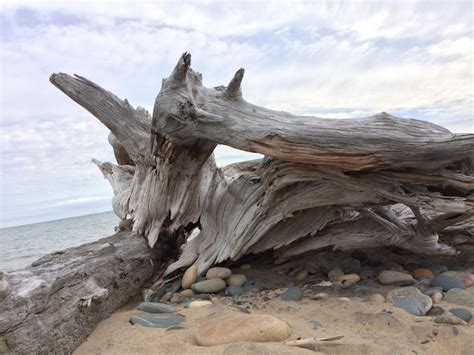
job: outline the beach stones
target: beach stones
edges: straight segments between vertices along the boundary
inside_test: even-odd
[[[466,306],[474,307],[474,294],[468,291],[461,289],[453,288],[455,289],[450,289],[445,295],[445,299],[447,302]]]
[[[384,285],[399,284],[409,284],[414,283],[414,281],[413,277],[409,274],[398,271],[386,270],[384,270],[379,274],[378,279],[380,283]]]
[[[206,278],[209,280],[214,279],[225,279],[231,276],[232,273],[230,269],[222,267],[213,267],[208,270],[206,274]]]
[[[423,294],[417,289],[413,287],[405,287],[390,291],[387,295],[387,301],[394,304],[394,306],[400,308],[404,309],[408,312],[415,315],[425,315],[431,308],[433,303],[431,298]]]
[[[150,313],[172,313],[176,311],[175,307],[166,304],[153,302],[143,302],[136,308],[139,310]]]
[[[245,275],[241,274],[232,274],[232,275],[228,277],[225,281],[226,281],[227,285],[232,286],[243,286],[247,281],[247,279]]]
[[[186,289],[182,291],[179,294],[179,296],[184,297],[189,297],[189,298],[194,296],[195,294],[192,289]]]
[[[431,296],[431,298],[434,304],[437,304],[441,302],[443,298],[443,294],[440,292],[434,292]]]
[[[197,300],[193,301],[188,304],[188,308],[196,308],[211,305],[212,307],[213,303],[211,301],[205,300]]]
[[[203,346],[212,346],[222,344],[241,342],[276,342],[284,340],[291,334],[287,323],[273,316],[265,314],[248,314],[235,312],[217,317],[204,322],[197,331],[196,336],[197,344]]]
[[[454,325],[463,325],[467,324],[464,320],[460,318],[449,312],[447,312],[435,317],[434,321],[437,323],[440,323]]]
[[[216,279],[210,279],[208,280],[195,283],[191,287],[194,292],[199,293],[214,293],[218,292],[222,290],[226,287],[226,282],[223,280],[219,278],[214,278]]]
[[[384,303],[385,301],[385,297],[383,295],[379,294],[373,294],[368,298],[369,302],[378,303]]]
[[[297,286],[291,286],[293,287],[289,287],[285,292],[280,295],[281,299],[285,301],[300,301],[302,298],[303,292],[301,288]]]
[[[329,298],[329,294],[327,293],[318,293],[310,298],[313,300],[324,300]]]
[[[448,311],[457,317],[460,318],[466,322],[469,323],[472,318],[472,313],[468,310],[464,308],[453,308]]]
[[[353,283],[354,284],[361,280],[360,279],[359,275],[355,274],[348,274],[344,275],[334,276],[334,281],[342,282],[346,282],[349,281]]]
[[[184,289],[189,289],[196,281],[198,273],[198,270],[196,266],[192,264],[185,272],[182,279],[181,283],[181,287]]]
[[[295,275],[295,279],[299,281],[301,281],[305,280],[308,276],[309,275],[308,271],[303,269],[304,270],[299,270]]]
[[[443,291],[448,291],[455,288],[458,289],[465,289],[465,286],[463,281],[457,278],[451,276],[445,275],[438,275],[433,278],[430,283],[430,286],[435,287],[440,286],[438,287],[442,287]]]
[[[160,328],[167,328],[171,326],[175,326],[181,324],[185,319],[186,317],[172,314],[160,314],[144,313],[140,313],[142,314],[133,315],[129,320],[130,323],[135,325],[137,324],[145,327]]]
[[[416,268],[418,269],[414,269],[411,274],[412,274],[413,278],[417,279],[421,277],[432,277],[434,276],[432,271],[430,269],[426,268]]]
[[[339,267],[335,267],[328,272],[328,276],[329,280],[334,281],[335,277],[344,275],[344,274],[343,270]]]

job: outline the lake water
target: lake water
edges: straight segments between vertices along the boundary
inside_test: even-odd
[[[95,241],[101,238],[114,234],[114,227],[118,225],[119,219],[113,212],[102,213],[70,218],[40,223],[7,228],[0,229],[0,271],[10,271],[26,267],[33,261],[46,254],[87,243]]]

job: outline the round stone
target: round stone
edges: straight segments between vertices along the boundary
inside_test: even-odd
[[[201,346],[212,346],[222,344],[242,342],[278,342],[284,340],[291,334],[287,323],[273,316],[265,314],[247,314],[239,312],[223,315],[204,322],[197,331],[196,336],[197,344]]]
[[[328,276],[329,280],[333,281],[335,277],[344,275],[344,274],[343,270],[339,267],[335,267],[329,271]]]
[[[161,297],[160,301],[162,302],[166,302],[170,301],[174,294],[171,292],[167,292],[166,294]]]
[[[379,294],[373,294],[369,297],[369,301],[375,303],[384,303],[385,301],[385,297],[383,295]]]
[[[222,290],[226,287],[226,284],[224,280],[217,278],[215,279],[211,279],[204,281],[198,282],[192,285],[191,287],[194,292],[201,293],[214,293],[218,292]]]
[[[166,304],[153,302],[143,302],[136,308],[139,310],[149,313],[172,313],[176,311],[175,307]]]
[[[433,278],[430,283],[430,286],[435,287],[439,286],[443,288],[443,291],[448,291],[455,288],[458,289],[465,289],[465,286],[463,281],[457,278],[451,276],[443,275],[438,275]]]
[[[431,296],[431,298],[434,304],[437,304],[441,302],[443,298],[443,294],[440,292],[434,292]]]
[[[404,298],[397,300],[394,304],[395,307],[403,309],[409,313],[413,315],[420,316],[425,314],[423,305],[419,300],[412,298]]]
[[[412,271],[412,276],[416,279],[420,278],[421,277],[432,277],[434,276],[432,271],[430,269],[426,268],[418,268]]]
[[[472,313],[468,310],[464,308],[453,308],[448,311],[457,317],[460,318],[466,322],[470,322],[470,321],[472,318]]]
[[[301,281],[305,280],[308,276],[308,271],[303,269],[303,270],[298,271],[295,276],[295,279],[299,281]]]
[[[433,302],[431,298],[423,294],[417,289],[413,287],[405,287],[390,291],[387,295],[387,301],[394,304],[397,307],[402,308],[408,311],[409,313],[417,315],[424,315],[432,308]],[[410,301],[402,301],[406,299]],[[418,306],[421,305],[421,308]]]
[[[184,289],[189,289],[196,281],[198,273],[198,269],[195,265],[191,265],[185,272],[182,279],[181,286]]]
[[[285,301],[300,301],[302,297],[303,293],[302,289],[301,288],[297,286],[292,286],[294,287],[289,287],[285,292],[280,295],[281,299]]]
[[[468,291],[462,289],[454,288],[455,289],[450,289],[445,295],[445,299],[447,302],[466,306],[474,307],[474,294]]]
[[[185,317],[177,315],[171,314],[159,314],[143,313],[141,314],[134,315],[128,320],[132,324],[138,324],[145,327],[162,328],[166,328],[177,325],[181,324],[185,319]]]
[[[226,295],[233,296],[239,295],[245,292],[241,286],[236,286],[232,285],[232,286],[227,287],[226,291]]]
[[[403,284],[409,284],[414,282],[414,281],[413,277],[409,274],[397,271],[388,270],[384,270],[379,274],[378,279],[381,284],[385,285],[398,284],[402,283]]]
[[[195,295],[192,289],[186,289],[182,291],[178,294],[182,297],[189,297],[189,298],[194,296]]]
[[[246,283],[247,279],[245,275],[241,274],[232,274],[232,275],[228,277],[225,281],[226,281],[227,285],[232,286],[242,286]]]
[[[231,276],[232,273],[230,269],[222,267],[213,267],[208,270],[206,274],[206,278],[209,280],[214,279],[225,279]]]
[[[354,283],[356,283],[361,280],[360,279],[359,275],[355,274],[348,274],[344,275],[334,276],[334,281],[342,282],[346,281],[350,281]]]

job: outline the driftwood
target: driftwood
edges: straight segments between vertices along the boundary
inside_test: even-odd
[[[214,263],[237,259],[246,254],[274,250],[276,257],[282,261],[299,254],[327,247],[344,250],[384,246],[393,246],[420,253],[454,255],[457,251],[439,238],[446,232],[448,242],[460,235],[466,240],[472,240],[474,205],[474,134],[454,134],[442,127],[425,121],[395,117],[385,113],[362,119],[335,120],[293,115],[252,105],[243,99],[241,89],[244,70],[240,68],[227,86],[207,88],[202,85],[202,75],[190,69],[191,56],[185,52],[169,77],[164,79],[155,103],[152,117],[142,108],[133,108],[130,104],[83,77],[55,73],[49,79],[54,85],[100,120],[111,132],[111,142],[119,164],[95,162],[114,188],[113,208],[119,217],[134,219],[134,232],[146,236],[151,247],[162,235],[173,236],[181,248],[178,260],[169,266],[167,273],[194,263],[201,273]],[[217,168],[212,152],[218,143],[263,154],[264,158]]]
[[[0,297],[0,353],[27,354],[68,354],[73,352],[93,330],[97,323],[106,318],[119,307],[123,305],[143,287],[144,283],[158,270],[159,260],[157,250],[148,248],[146,241],[141,236],[133,235],[129,232],[120,232],[114,236],[46,256],[34,263],[36,266],[2,275],[2,290]]]

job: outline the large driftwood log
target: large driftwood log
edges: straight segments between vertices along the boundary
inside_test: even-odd
[[[248,104],[242,97],[241,86],[244,70],[239,69],[227,87],[206,88],[202,84],[202,76],[190,68],[190,54],[184,53],[171,75],[165,80],[155,102],[152,118],[141,108],[135,109],[128,103],[83,77],[54,73],[49,81],[90,112],[109,128],[116,141],[111,140],[119,165],[95,161],[114,189],[113,208],[121,218],[134,217],[134,232],[147,236],[150,246],[154,245],[162,233],[172,234],[182,246],[180,258],[168,268],[167,273],[195,262],[201,273],[211,265],[229,259],[235,260],[246,254],[274,250],[278,259],[282,260],[301,253],[327,247],[350,249],[384,246],[395,246],[415,252],[437,254],[454,254],[456,250],[440,241],[440,235],[462,233],[464,239],[471,239],[474,208],[474,134],[456,134],[429,122],[395,117],[385,113],[362,119],[337,120],[293,115]],[[221,168],[216,167],[213,151],[217,144],[225,144],[240,149],[265,154],[263,159],[239,163]],[[193,238],[183,239],[194,229]]]
[[[2,289],[0,305],[0,353],[27,354],[68,354],[73,352],[93,330],[98,322],[106,318],[119,307],[123,305],[140,290],[146,281],[157,271],[159,264],[158,250],[149,248],[143,237],[126,232],[121,232],[114,236],[46,256],[35,263],[40,265],[2,275]]]

